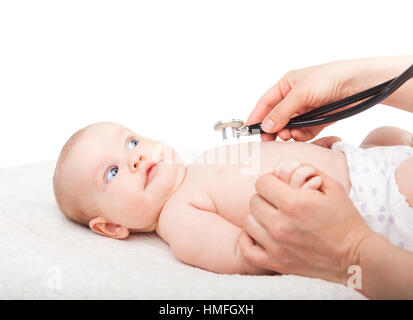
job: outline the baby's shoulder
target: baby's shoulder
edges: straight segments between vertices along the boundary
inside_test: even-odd
[[[186,179],[179,188],[168,200],[164,206],[162,210],[161,214],[167,213],[171,211],[175,211],[179,208],[181,208],[186,205],[190,205],[194,207],[199,209],[214,212],[216,208],[214,200],[202,186],[202,184],[193,183],[193,179]]]
[[[199,188],[185,184],[185,181],[181,186],[168,200],[164,206],[160,214],[156,231],[159,236],[169,244],[168,238],[169,240],[168,233],[179,231],[175,222],[182,218],[187,219],[194,213],[198,214],[203,211],[216,212],[216,207],[215,203],[208,193]]]

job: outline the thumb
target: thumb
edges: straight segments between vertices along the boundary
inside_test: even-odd
[[[270,133],[277,132],[283,128],[294,114],[305,105],[305,95],[300,91],[292,89],[287,95],[284,99],[279,102],[265,118],[262,124],[262,128],[265,132]]]

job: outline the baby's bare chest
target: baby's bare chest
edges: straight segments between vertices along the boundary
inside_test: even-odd
[[[188,192],[188,200],[197,207],[203,210],[216,213],[232,223],[236,225],[241,226],[243,219],[249,212],[249,199],[255,192],[254,185],[258,175],[242,175],[236,166],[217,166],[193,167],[189,166],[185,183]]]
[[[215,212],[237,226],[241,226],[244,218],[249,212],[249,202],[251,197],[255,192],[255,183],[259,176],[265,173],[272,171],[273,166],[278,162],[273,149],[263,149],[260,143],[253,145],[243,145],[248,150],[242,150],[242,146],[236,146],[233,150],[222,147],[207,151],[192,163],[188,168],[185,184],[188,189],[192,189],[192,197],[191,202],[200,208],[211,212]],[[222,151],[226,151],[226,156],[219,156]],[[207,152],[215,152],[215,159],[211,155]]]
[[[208,150],[202,154],[187,167],[187,175],[179,193],[179,200],[190,203],[202,210],[216,213],[232,223],[241,227],[244,217],[250,213],[249,202],[251,197],[256,193],[255,186],[256,180],[263,174],[273,172],[273,168],[282,160],[296,160],[311,164],[325,172],[345,185],[348,184],[348,175],[344,155],[339,152],[305,143],[276,142],[271,142],[240,144],[231,149],[227,146]]]

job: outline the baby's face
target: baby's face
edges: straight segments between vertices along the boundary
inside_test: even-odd
[[[162,207],[182,180],[185,173],[185,168],[177,155],[171,148],[160,142],[145,138],[116,123],[99,123],[89,128],[72,150],[73,155],[69,164],[70,168],[67,179],[75,179],[79,194],[85,202],[84,206],[88,212],[98,212],[99,217],[103,217],[132,231],[143,231],[157,222]],[[90,216],[89,220],[97,216]]]

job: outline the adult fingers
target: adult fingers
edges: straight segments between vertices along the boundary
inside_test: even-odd
[[[268,255],[263,247],[259,245],[255,244],[254,240],[249,236],[247,232],[243,231],[242,232],[239,239],[239,246],[241,254],[244,258],[248,262],[261,268],[268,269],[270,264]]]
[[[276,132],[280,130],[287,124],[291,117],[295,114],[297,110],[301,109],[305,104],[305,94],[300,91],[296,90],[290,90],[286,97],[279,102],[269,113],[262,122],[262,129],[266,132],[271,133]]]
[[[313,138],[319,134],[324,128],[330,125],[336,123],[334,122],[326,124],[317,126],[310,127],[298,128],[291,129],[291,133],[292,137],[295,141],[307,141]]]
[[[248,214],[244,221],[243,226],[243,230],[245,230],[257,243],[263,247],[267,247],[267,249],[269,245],[271,247],[274,242],[275,242],[266,228],[258,222],[252,214]]]
[[[270,226],[275,225],[276,221],[276,217],[279,213],[277,209],[270,203],[257,194],[254,194],[250,199],[249,205],[251,210],[251,213],[258,223],[267,228]]]
[[[292,138],[296,141],[306,141],[310,140],[316,136],[317,136],[319,132],[323,129],[323,126],[318,126],[314,127],[310,127],[298,128],[291,129],[291,134]]]
[[[273,228],[274,233],[274,237],[268,233],[266,229],[257,222],[253,216],[249,215],[248,221],[244,230],[247,234],[260,244],[255,246],[251,239],[246,239],[245,235],[241,234],[239,246],[240,246],[241,253],[248,262],[265,269],[283,273],[287,273],[291,271],[289,267],[291,259],[291,252],[288,247],[288,243],[290,243],[291,233],[295,229],[286,223],[282,221]]]
[[[267,115],[283,98],[283,93],[281,87],[283,80],[280,80],[267,91],[259,100],[245,123],[247,125],[257,123],[262,121]],[[290,89],[287,87],[283,86],[283,89],[286,90],[285,95]]]
[[[280,179],[275,174],[269,173],[263,175],[258,178],[255,184],[255,188],[258,194],[274,206],[279,209],[287,209],[288,212],[291,208],[292,210],[293,203],[297,198],[297,194],[303,191],[297,191],[297,189],[292,188],[286,183]]]
[[[276,140],[277,136],[277,133],[265,133],[261,134],[261,140],[264,141],[272,141]]]
[[[295,238],[291,236],[295,234],[300,230],[290,217],[284,215],[270,203],[268,202],[257,194],[255,194],[250,200],[251,217],[249,214],[247,217],[244,228],[254,239],[259,238],[258,242],[266,248],[266,250],[278,250],[284,245],[291,243]],[[265,228],[266,233],[263,232],[262,228]]]
[[[286,128],[282,129],[278,132],[278,135],[281,139],[286,141],[291,139],[292,138],[291,131],[290,129],[284,129]]]

